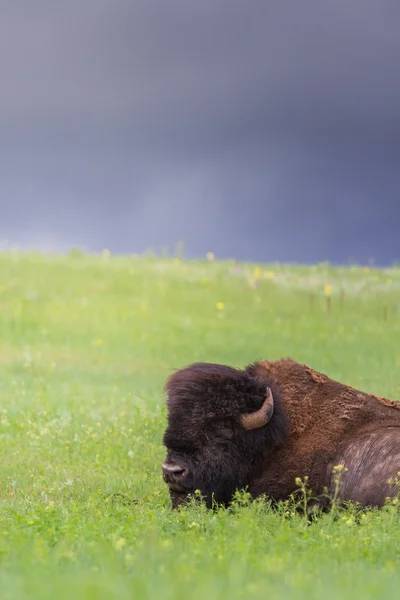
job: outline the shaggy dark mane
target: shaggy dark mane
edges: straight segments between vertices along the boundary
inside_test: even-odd
[[[259,409],[264,401],[267,386],[271,388],[274,399],[274,413],[268,425],[259,430],[252,433],[264,448],[277,447],[283,443],[288,433],[288,420],[284,412],[280,393],[273,381],[251,375],[248,371],[214,363],[196,362],[176,371],[166,380],[165,389],[168,395],[168,407],[170,411],[187,408],[191,416],[191,428],[195,423],[200,427],[200,420],[204,422],[209,420],[214,422],[230,419],[238,421],[242,413],[255,411]]]

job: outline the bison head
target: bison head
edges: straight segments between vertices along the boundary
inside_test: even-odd
[[[286,434],[286,422],[277,390],[272,383],[252,374],[249,370],[239,370],[218,364],[196,363],[174,373],[166,383],[168,414],[168,424],[163,440],[167,450],[167,456],[162,466],[164,481],[168,484],[173,508],[177,507],[194,491],[199,490],[210,509],[214,503],[228,505],[237,489],[242,489],[248,485],[258,463],[268,450],[280,445]]]

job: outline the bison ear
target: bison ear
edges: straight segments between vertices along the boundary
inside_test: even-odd
[[[269,422],[272,417],[274,409],[274,401],[271,389],[267,387],[265,400],[264,400],[263,404],[259,410],[255,412],[243,414],[241,416],[241,422],[243,426],[246,430],[251,430],[260,428],[264,426]]]
[[[234,436],[234,432],[232,428],[228,427],[221,427],[221,428],[218,433],[223,437],[227,439],[230,439]]]

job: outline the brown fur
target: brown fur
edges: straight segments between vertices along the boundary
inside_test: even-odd
[[[314,494],[322,494],[324,488],[333,489],[332,470],[335,465],[342,464],[348,469],[343,476],[340,497],[344,500],[355,500],[364,505],[382,506],[387,496],[394,496],[395,492],[386,481],[400,470],[400,403],[365,393],[333,380],[307,366],[288,358],[276,361],[260,361],[240,370],[220,365],[203,364],[190,366],[175,373],[167,382],[168,402],[168,426],[163,440],[168,449],[167,460],[186,465],[189,474],[178,496],[171,488],[172,505],[178,505],[195,486],[206,495],[210,507],[212,493],[218,501],[228,504],[235,488],[247,487],[254,498],[262,494],[274,500],[286,499],[296,490],[296,477],[308,477],[308,483]],[[275,401],[274,415],[270,422],[259,430],[244,432],[240,425],[240,414],[258,409],[262,405],[264,389],[271,387]]]
[[[400,403],[364,393],[344,384],[337,382],[307,366],[286,358],[278,361],[262,361],[248,368],[251,373],[275,382],[281,393],[285,413],[289,419],[290,434],[287,445],[274,452],[274,460],[269,462],[267,470],[258,478],[250,483],[250,491],[254,496],[266,491],[276,499],[286,498],[292,491],[295,476],[308,476],[310,488],[320,494],[324,486],[331,488],[331,470],[337,464],[343,464],[348,470],[343,476],[342,498],[352,499],[356,496],[360,503],[381,505],[384,501],[383,485],[388,496],[393,494],[383,480],[375,485],[375,494],[363,494],[360,477],[363,467],[356,459],[358,439],[375,440],[372,446],[380,441],[377,432],[392,431],[398,447],[400,447]],[[390,478],[400,470],[400,457],[397,453]],[[380,461],[379,453],[374,462]],[[354,491],[358,485],[358,494]],[[384,455],[384,448],[379,452]]]

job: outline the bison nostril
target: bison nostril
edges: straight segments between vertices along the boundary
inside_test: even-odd
[[[181,481],[187,476],[188,470],[184,467],[175,463],[164,462],[162,465],[162,469],[165,476],[175,481]]]

